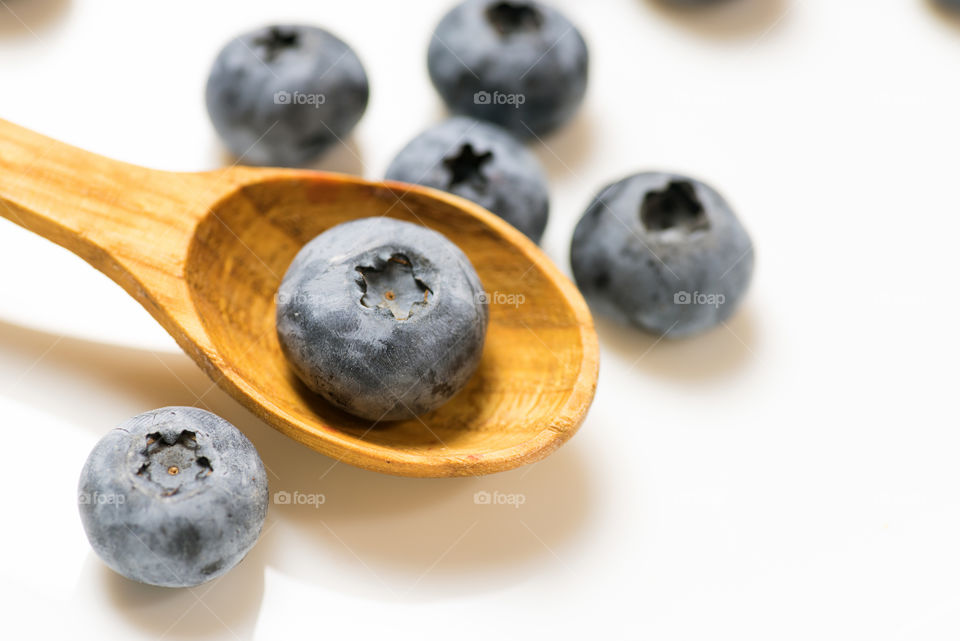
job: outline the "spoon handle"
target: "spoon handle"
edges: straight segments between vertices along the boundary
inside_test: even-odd
[[[125,258],[143,259],[160,238],[192,232],[195,220],[184,216],[184,197],[194,194],[201,185],[200,175],[161,172],[130,165],[78,149],[0,119],[0,215],[70,250],[116,280],[116,271]]]

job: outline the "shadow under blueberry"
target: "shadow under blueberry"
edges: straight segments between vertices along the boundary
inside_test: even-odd
[[[365,167],[362,150],[357,141],[355,134],[351,133],[341,142],[337,142],[323,153],[318,160],[306,167],[309,169],[348,174],[363,177],[365,173]]]
[[[781,27],[786,20],[786,14],[791,10],[789,0],[719,0],[701,5],[679,6],[669,0],[643,0],[662,16],[680,26],[694,32],[698,35],[723,40],[745,39],[763,37],[776,27]]]
[[[336,142],[322,153],[315,161],[304,166],[305,169],[346,174],[363,177],[365,172],[365,165],[363,159],[363,153],[355,136],[352,132],[340,142]],[[245,165],[244,158],[239,159],[218,142],[219,161],[222,166]]]
[[[252,638],[262,602],[264,587],[265,550],[258,544],[239,564],[226,574],[210,582],[191,588],[168,588],[145,585],[121,576],[109,568],[91,550],[81,575],[80,598],[102,600],[110,609],[140,629],[156,637],[207,637],[219,633],[229,632],[242,639]],[[260,544],[269,536],[270,520],[267,521]]]
[[[956,29],[960,29],[960,8],[956,9],[951,9],[942,5],[938,0],[926,0],[926,5],[934,15],[945,23]]]
[[[287,375],[290,385],[294,387],[312,412],[326,424],[335,424],[343,431],[358,437],[369,431],[386,429],[390,426],[390,422],[384,421],[377,423],[356,417],[336,407],[317,394],[310,390],[292,370],[288,368]]]
[[[542,137],[539,141],[535,138],[527,142],[530,149],[537,157],[550,180],[560,180],[576,177],[577,172],[589,159],[597,139],[593,114],[588,104],[584,104],[571,121]]]
[[[697,336],[678,339],[661,338],[625,324],[596,315],[595,321],[601,344],[635,369],[657,376],[689,381],[705,380],[718,377],[729,376],[759,358],[760,348],[755,316],[751,307],[747,303],[725,323]]]
[[[0,38],[10,37],[37,38],[46,29],[62,21],[71,5],[70,0],[6,0],[0,7]]]
[[[455,444],[461,432],[456,430],[445,430],[443,439],[426,426],[431,425],[430,413],[416,418],[397,420],[374,420],[358,418],[340,409],[309,389],[291,369],[287,369],[287,374],[290,385],[294,387],[312,412],[327,425],[337,425],[337,430],[368,442],[381,445],[399,444],[405,447],[425,446],[430,447]],[[468,399],[476,398],[476,394],[471,391],[474,387],[483,386],[490,364],[482,360],[477,370],[466,386],[447,402],[454,403],[459,396]],[[482,412],[483,408],[476,407],[476,412]]]

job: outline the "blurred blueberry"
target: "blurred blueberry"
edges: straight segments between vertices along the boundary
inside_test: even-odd
[[[165,407],[133,417],[104,436],[89,455],[79,481],[79,514],[89,541],[100,558],[115,571],[138,582],[167,587],[194,586],[225,574],[247,554],[259,537],[265,518],[269,496],[265,469],[252,443],[231,424],[212,413],[189,407]]]
[[[488,321],[488,307],[479,278],[467,257],[443,235],[422,226],[383,217],[353,220],[330,228],[303,247],[290,266],[280,286],[277,299],[277,328],[281,347],[299,378],[312,390],[347,412],[375,421],[407,418],[428,412],[443,404],[465,385],[479,364]]]
[[[433,83],[451,112],[497,123],[520,137],[540,136],[555,129],[570,119],[578,109],[586,92],[588,71],[588,51],[580,32],[558,11],[540,2],[528,1],[468,0],[458,5],[442,18],[435,31],[428,50],[428,69]]]
[[[455,117],[428,129],[409,142],[395,157],[386,172],[386,179],[419,184],[451,192],[475,202],[503,218],[536,242],[541,239],[547,222],[549,207],[549,195],[546,179],[537,158],[504,130],[494,125],[462,117]]]
[[[594,309],[650,332],[671,337],[684,337],[708,330],[731,316],[743,298],[752,276],[755,255],[750,238],[724,199],[705,183],[680,175],[664,173],[639,173],[607,186],[593,200],[576,227],[571,246],[571,263],[577,284]]]
[[[322,152],[348,135],[363,115],[367,105],[369,93],[367,77],[360,61],[348,44],[321,28],[298,25],[279,25],[260,28],[236,37],[221,50],[211,69],[206,88],[206,105],[214,127],[229,150],[245,162],[256,165],[300,166],[315,160]]]

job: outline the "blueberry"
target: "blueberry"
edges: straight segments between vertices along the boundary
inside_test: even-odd
[[[221,139],[233,154],[254,165],[300,166],[313,161],[326,149],[349,134],[365,111],[369,95],[368,80],[362,64],[352,49],[337,37],[320,28],[300,25],[281,25],[261,28],[236,37],[221,50],[213,65],[206,86],[206,105],[212,122]]]
[[[335,226],[309,242],[294,259],[281,284],[277,299],[277,328],[281,346],[297,375],[309,388],[337,406],[357,416],[377,421],[407,418],[439,407],[464,386],[479,364],[488,320],[488,308],[480,280],[467,257],[443,235],[422,226],[382,217],[355,220]]]
[[[428,49],[428,70],[433,83],[451,112],[494,122],[522,137],[538,136],[555,129],[570,119],[578,109],[586,92],[588,71],[588,54],[586,44],[578,30],[558,11],[539,2],[528,1],[466,0],[446,14],[436,28]]]
[[[268,489],[264,467],[252,443],[231,424],[212,413],[189,407],[166,407],[135,416],[103,436],[90,454],[80,476],[79,505],[82,523],[93,549],[107,565],[120,574],[142,583],[170,587],[194,586],[226,573],[246,555],[260,535],[267,509]]]
[[[650,332],[671,337],[684,337],[704,331],[728,319],[742,300],[750,282],[754,263],[753,247],[750,238],[724,199],[711,187],[685,176],[665,173],[638,173],[605,187],[593,200],[576,227],[571,246],[571,262],[576,282],[593,308]]]
[[[462,117],[455,117],[426,130],[405,146],[393,160],[386,173],[386,179],[420,184],[447,191],[471,200],[502,217],[536,242],[540,240],[547,222],[549,206],[549,197],[546,179],[536,157],[504,130],[494,125]]]

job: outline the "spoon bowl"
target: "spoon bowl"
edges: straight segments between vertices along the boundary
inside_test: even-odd
[[[599,349],[590,314],[577,289],[530,240],[502,220],[474,204],[443,192],[400,183],[375,183],[348,176],[308,171],[238,167],[190,175],[150,170],[95,156],[0,120],[0,214],[64,246],[118,282],[148,310],[220,387],[277,430],[339,461],[390,474],[425,477],[477,475],[505,470],[543,458],[572,436],[582,422],[594,395]],[[469,256],[490,298],[490,322],[480,367],[463,390],[436,411],[405,421],[377,422],[353,417],[308,391],[285,362],[275,330],[275,294],[285,271],[302,246],[324,230],[350,219],[383,215],[427,226],[445,235]]]

